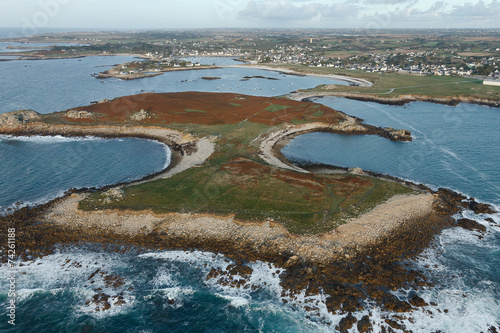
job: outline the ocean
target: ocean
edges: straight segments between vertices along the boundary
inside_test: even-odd
[[[91,76],[122,63],[137,60],[134,56],[94,56],[76,59],[27,61],[0,61],[0,86],[0,113],[21,109],[32,109],[41,113],[47,113],[66,110],[72,107],[88,105],[94,101],[147,92],[165,93],[187,91],[226,92],[240,93],[259,96],[278,96],[300,89],[311,88],[323,83],[336,84],[347,84],[346,82],[315,77],[304,77],[248,68],[221,68],[217,69],[170,72],[151,78],[125,81],[117,79],[99,80]],[[209,64],[228,64],[229,58],[207,57],[205,63]],[[202,77],[220,77],[220,80],[203,80]]]
[[[284,295],[277,276],[283,269],[264,262],[250,263],[253,272],[248,282],[240,287],[224,286],[208,274],[214,268],[224,269],[233,262],[224,256],[200,251],[113,251],[90,245],[61,247],[53,254],[40,259],[19,263],[16,272],[18,298],[16,326],[8,325],[6,314],[0,317],[0,332],[331,332],[343,316],[326,312],[325,295],[303,298],[293,302]],[[352,167],[358,166],[437,187],[449,187],[500,207],[497,146],[499,138],[494,127],[498,122],[499,109],[465,104],[455,107],[423,103],[395,107],[348,100],[323,98],[316,101],[364,119],[370,124],[410,129],[415,137],[412,143],[400,143],[374,137],[338,136],[317,132],[298,137],[282,150],[292,158]],[[316,77],[301,77],[260,70],[237,68],[170,73],[153,78],[129,81],[95,79],[90,75],[134,58],[129,56],[61,60],[0,62],[1,77],[0,113],[22,108],[46,113],[88,104],[92,101],[149,91],[163,92],[186,91],[224,91],[264,96],[281,95],[300,88],[308,88],[325,83],[341,83]],[[106,140],[94,138],[14,138],[2,136],[0,140],[0,203],[4,208],[48,200],[73,187],[99,186],[139,178],[162,169],[169,160],[169,151],[162,145],[147,140],[129,139]],[[410,264],[424,272],[435,286],[418,291],[423,299],[438,305],[421,308],[402,320],[406,328],[418,332],[486,332],[490,326],[500,326],[500,216],[476,215],[465,211],[465,216],[476,220],[488,229],[484,235],[458,228],[447,229],[436,237],[432,246]],[[374,323],[374,332],[380,332],[388,314],[374,304],[366,304],[365,310],[353,314],[358,320],[368,314]],[[6,309],[9,271],[4,264],[0,269],[0,308]],[[123,304],[104,311],[96,311],[101,305],[93,301],[100,292]],[[313,314],[307,311],[303,302],[306,298],[314,302],[321,311]],[[401,289],[393,292],[403,299],[414,290]],[[122,278],[116,286],[109,286],[109,277],[116,275]],[[254,78],[241,82],[243,76],[265,76],[279,79]],[[222,79],[211,81],[201,80],[201,76],[216,76]],[[364,154],[352,154],[360,148]],[[497,224],[486,221],[491,216]]]
[[[0,158],[2,169],[0,176],[0,214],[4,214],[15,208],[42,203],[63,195],[65,191],[71,188],[84,188],[109,185],[137,180],[150,174],[159,172],[167,167],[170,162],[170,149],[165,145],[155,141],[131,138],[115,139],[103,139],[94,137],[66,138],[58,136],[46,137],[39,136],[29,137],[16,137],[0,135]]]
[[[297,137],[281,150],[288,159],[300,162],[312,162],[351,168],[355,167],[390,175],[430,186],[431,188],[446,187],[475,198],[500,209],[500,156],[497,152],[500,142],[496,127],[500,120],[500,109],[470,104],[451,106],[422,102],[414,102],[401,107],[339,98],[323,97],[315,101],[365,120],[369,124],[412,130],[413,142],[395,142],[376,136],[348,136],[326,133],[310,133]],[[425,309],[414,316],[414,323],[406,321],[405,326],[415,332],[486,332],[489,326],[500,326],[500,214],[477,214],[467,210],[460,217],[473,219],[488,228],[484,235],[459,228],[452,228],[444,231],[436,237],[431,247],[412,262],[414,267],[424,272],[435,287],[422,290],[420,295],[427,303],[436,302],[438,307]],[[403,298],[413,290],[400,290],[395,293]],[[488,222],[486,218],[492,218],[495,222]]]

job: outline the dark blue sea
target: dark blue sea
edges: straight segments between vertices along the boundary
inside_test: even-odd
[[[20,263],[16,269],[18,299],[16,327],[7,324],[8,270],[5,265],[0,268],[0,332],[331,332],[343,316],[326,313],[325,295],[302,297],[302,303],[283,296],[278,276],[283,269],[264,262],[252,263],[253,272],[249,281],[239,288],[223,286],[214,278],[206,278],[212,268],[224,269],[232,262],[223,256],[204,252],[165,251],[142,254],[134,252],[118,253],[88,246],[68,248],[61,247],[57,253],[37,260]],[[296,138],[282,151],[291,158],[373,170],[437,187],[448,187],[499,207],[499,136],[494,127],[499,124],[499,109],[463,104],[453,108],[424,102],[395,107],[340,99],[324,99],[317,101],[364,119],[370,124],[410,129],[415,137],[412,143],[398,143],[375,137],[336,136],[317,132]],[[325,83],[341,83],[320,78],[291,76],[273,72],[241,68],[169,73],[154,78],[130,81],[94,79],[91,75],[133,58],[129,56],[61,60],[0,62],[0,113],[23,108],[45,113],[64,110],[98,100],[149,91],[166,92],[195,90],[236,92],[262,96],[281,95],[300,88],[308,88]],[[169,151],[162,145],[151,141],[134,139],[106,140],[94,138],[14,138],[2,136],[0,140],[0,205],[5,208],[48,200],[73,187],[100,186],[139,178],[162,169],[169,160]],[[412,263],[427,274],[435,286],[418,292],[428,302],[435,302],[439,305],[426,307],[401,320],[413,332],[487,332],[489,326],[500,326],[500,231],[498,226],[485,220],[489,216],[500,224],[500,216],[477,215],[464,211],[465,216],[477,220],[488,228],[482,240],[477,233],[457,228],[448,229],[435,238],[434,245]],[[359,319],[368,314],[375,321],[374,332],[381,332],[381,326],[388,315],[375,304],[367,304],[364,311],[352,314]],[[91,301],[101,291],[120,301],[124,304],[102,312]],[[108,287],[104,275],[122,275],[124,284],[118,287]],[[320,311],[311,315],[303,308],[306,298],[314,302]],[[401,289],[393,292],[403,299],[413,290]],[[279,80],[257,78],[241,81],[242,77],[259,75]],[[219,76],[221,80],[205,81],[201,76]],[[206,59],[212,63],[232,61],[226,59]],[[104,274],[92,274],[98,270]]]
[[[295,138],[281,150],[287,158],[300,162],[313,162],[345,167],[357,167],[390,175],[428,185],[433,188],[444,187],[458,191],[500,209],[500,137],[497,128],[500,123],[500,109],[468,104],[450,106],[421,102],[416,102],[401,106],[390,106],[339,98],[322,98],[315,101],[363,119],[369,124],[409,129],[413,135],[413,142],[395,142],[376,136],[348,136],[325,133],[310,133]],[[423,298],[428,302],[438,302],[437,308],[423,309],[414,322],[405,321],[406,327],[416,332],[485,332],[487,327],[500,325],[500,214],[486,214],[476,215],[470,211],[465,211],[459,216],[476,220],[488,229],[483,239],[479,233],[457,228],[447,229],[436,237],[433,246],[413,262],[416,267],[427,272],[430,279],[437,286],[425,289]],[[400,290],[395,293],[403,298],[411,290]],[[485,218],[492,218],[496,223],[487,222]]]

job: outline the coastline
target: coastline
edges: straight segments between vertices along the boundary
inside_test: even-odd
[[[106,71],[102,72],[95,76],[96,79],[100,79],[115,78],[125,80],[133,80],[138,79],[158,76],[169,72],[182,71],[197,70],[216,69],[221,67],[219,66],[201,66],[199,67],[185,67],[175,68],[175,67],[163,69],[158,72],[153,73],[149,72],[143,72],[131,74],[120,74],[120,70],[116,67]]]
[[[59,135],[67,137],[74,137],[91,136],[105,138],[113,138],[128,137],[152,140],[157,141],[168,146],[171,152],[171,160],[168,166],[164,169],[157,173],[129,183],[123,183],[107,186],[105,188],[120,186],[127,184],[136,184],[141,182],[170,177],[175,174],[202,163],[214,152],[214,138],[197,138],[174,130],[157,127],[133,126],[132,127],[112,126],[103,125],[99,126],[48,125],[41,123],[32,123],[28,126],[23,125],[17,126],[0,126],[0,132],[2,135],[23,136],[52,136]]]
[[[264,260],[286,269],[281,278],[283,287],[292,295],[325,293],[331,295],[328,305],[329,311],[343,314],[360,308],[360,299],[372,298],[388,309],[409,312],[415,305],[398,299],[384,288],[394,289],[410,283],[418,285],[424,278],[417,272],[408,272],[398,264],[402,258],[411,257],[426,247],[439,230],[455,225],[452,217],[458,210],[458,199],[446,192],[433,193],[416,185],[417,194],[394,196],[329,232],[299,235],[291,233],[279,222],[272,219],[248,221],[236,219],[235,214],[219,215],[187,212],[158,214],[152,211],[113,210],[85,211],[78,209],[78,203],[88,195],[88,190],[76,191],[39,207],[21,209],[0,220],[21,230],[19,245],[30,249],[33,257],[46,255],[58,244],[77,244],[82,242],[107,245],[115,244],[127,247],[138,247],[144,250],[174,249],[191,250],[195,249],[221,253],[233,259],[243,268],[248,261]],[[155,127],[47,125],[40,122],[0,127],[0,132],[13,135],[46,135],[118,137],[128,136],[157,140],[169,145],[172,150],[172,163],[165,171],[149,179],[167,177],[203,163],[213,153],[215,137],[196,138],[178,131]],[[294,165],[278,154],[281,146],[294,136],[309,131],[325,130],[346,134],[382,134],[387,130],[379,129],[380,133],[372,133],[369,126],[360,124],[358,119],[345,115],[343,120],[335,124],[317,123],[277,128],[260,135],[254,142],[259,146],[258,155],[272,167],[285,168],[307,173],[305,169]],[[121,188],[115,185],[110,187],[110,196]],[[360,283],[366,286],[361,290],[356,285]],[[343,285],[342,289],[335,288],[339,284]]]
[[[373,102],[390,105],[404,105],[413,102],[425,102],[455,106],[461,103],[466,103],[475,104],[499,108],[500,106],[500,101],[496,101],[470,97],[463,97],[459,96],[455,97],[445,97],[441,98],[419,95],[404,95],[396,97],[381,97],[374,94],[355,93],[333,92],[296,92],[288,95],[289,99],[304,101],[308,101],[309,99],[327,97],[339,97],[362,101],[369,102]]]
[[[373,85],[373,83],[367,80],[354,78],[342,75],[334,74],[324,74],[304,73],[298,72],[290,69],[284,68],[275,68],[270,66],[260,65],[227,65],[225,66],[221,66],[219,67],[236,68],[250,68],[271,71],[288,74],[302,76],[310,76],[330,79],[335,80],[339,80],[348,82],[350,84],[359,86],[364,87],[369,87]]]

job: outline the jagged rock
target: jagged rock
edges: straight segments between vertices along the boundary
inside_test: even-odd
[[[142,109],[138,112],[134,113],[130,115],[130,119],[136,121],[141,121],[143,120],[152,118],[152,116],[149,112],[144,110],[145,109]]]
[[[428,306],[428,305],[422,298],[417,295],[414,295],[410,301],[409,301],[411,305],[416,306],[414,307],[419,307]]]
[[[357,167],[349,169],[349,172],[353,174],[359,175],[363,175],[365,174],[361,168]]]
[[[398,330],[402,330],[403,328],[403,326],[394,320],[389,319],[385,319],[385,323],[389,325],[391,327]]]
[[[119,188],[112,188],[104,193],[105,197],[103,200],[106,203],[111,203],[111,201],[115,200],[119,200],[123,198],[125,193],[121,187],[117,187]]]
[[[366,333],[373,332],[372,324],[371,323],[369,319],[369,316],[365,315],[362,319],[358,321],[357,326],[359,333]]]
[[[77,119],[91,119],[96,117],[96,115],[95,113],[83,110],[71,110],[67,111],[65,116],[68,118]]]
[[[464,218],[457,220],[457,224],[461,227],[470,230],[474,230],[485,231],[486,229],[486,227],[480,224],[476,221],[470,219]]]
[[[392,140],[397,141],[410,141],[412,140],[410,131],[403,129],[399,129],[399,130],[391,128],[392,127],[386,127],[388,128],[384,128],[388,137]]]
[[[294,265],[299,261],[299,257],[295,255],[291,257],[286,261],[286,262],[283,267],[286,269]]]
[[[351,117],[348,116],[344,121],[340,122],[336,125],[330,126],[333,128],[332,129],[344,132],[350,133],[363,132],[368,132],[367,128],[357,123],[355,118]]]
[[[497,212],[488,204],[479,203],[472,199],[469,203],[468,208],[475,212],[473,213],[480,214],[493,214]]]
[[[18,126],[26,123],[30,121],[38,119],[40,116],[40,114],[32,110],[17,110],[19,111],[8,112],[0,115],[0,126]]]
[[[357,320],[350,312],[346,317],[342,318],[339,324],[339,326],[338,328],[340,332],[348,332],[349,329],[351,329],[355,322],[356,324]]]
[[[495,223],[495,221],[491,218],[486,218],[485,220],[491,223]]]
[[[498,333],[500,331],[500,327],[496,327],[492,326],[488,328],[488,333]]]

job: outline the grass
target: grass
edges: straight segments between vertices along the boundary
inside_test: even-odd
[[[291,106],[279,105],[271,105],[264,109],[264,111],[275,112],[284,110],[290,107]]]
[[[119,200],[108,201],[105,193],[98,191],[80,203],[80,208],[85,210],[110,209],[152,210],[158,213],[179,212],[211,213],[216,214],[234,214],[236,219],[247,221],[262,221],[270,217],[285,226],[290,232],[298,234],[315,234],[329,231],[344,223],[347,219],[365,212],[394,195],[413,192],[413,190],[400,184],[378,180],[370,177],[347,174],[325,175],[302,174],[274,168],[265,164],[258,156],[258,149],[253,143],[254,139],[271,127],[269,126],[247,122],[242,124],[212,126],[206,125],[181,125],[171,126],[198,135],[216,135],[220,137],[215,152],[203,166],[186,170],[169,178],[126,187],[124,197]]]
[[[500,100],[500,88],[493,86],[486,86],[482,84],[483,80],[471,77],[445,76],[421,76],[408,74],[388,73],[368,73],[363,71],[319,67],[307,67],[300,65],[274,65],[274,67],[282,67],[291,69],[302,73],[321,74],[333,74],[351,76],[349,77],[365,79],[373,83],[371,87],[348,86],[340,85],[336,87],[335,92],[350,92],[380,95],[384,97],[396,97],[409,94],[416,95],[422,95],[437,98],[459,96],[481,98],[491,100]],[[319,86],[311,90],[314,91],[324,91],[323,87]]]
[[[134,100],[126,96],[112,102],[99,104],[99,111],[103,113],[105,121],[97,120],[76,123],[81,126],[110,125],[122,125],[130,119],[125,115],[160,101],[169,107],[155,110],[157,118],[171,119],[170,115],[184,112],[207,113],[196,117],[177,117],[175,123],[166,123],[156,119],[147,124],[165,127],[198,137],[217,136],[215,151],[203,165],[183,171],[169,178],[124,187],[123,198],[109,200],[106,193],[101,191],[94,192],[79,204],[81,209],[90,211],[104,209],[152,210],[159,213],[184,212],[224,214],[233,214],[236,219],[246,221],[261,221],[270,218],[280,223],[294,234],[312,234],[330,231],[345,222],[347,218],[354,217],[397,194],[414,192],[410,188],[395,183],[383,181],[366,176],[347,174],[323,175],[305,174],[273,167],[265,163],[259,155],[259,143],[256,139],[274,127],[291,123],[295,124],[316,121],[327,121],[334,124],[340,117],[338,112],[318,104],[281,99],[222,94],[191,94],[179,93],[175,95],[145,94]],[[40,116],[39,120],[49,124],[76,124],[73,120],[62,117],[64,112]],[[229,120],[233,117],[238,121],[212,124],[213,117]],[[227,104],[236,99],[240,108],[235,110]],[[131,102],[129,108],[117,109],[114,105],[128,105],[126,101]],[[203,118],[207,122],[191,123],[195,119]],[[245,117],[239,117],[242,112],[246,112]],[[207,108],[206,112],[197,108]]]
[[[80,208],[85,210],[104,209],[124,209],[141,210],[150,209],[158,213],[177,212],[188,212],[222,214],[235,214],[236,219],[248,221],[256,220],[260,221],[270,218],[281,223],[291,232],[298,234],[312,234],[329,231],[341,224],[349,217],[354,217],[396,194],[411,193],[411,189],[399,184],[386,182],[362,176],[342,175],[328,175],[307,177],[303,180],[289,178],[289,174],[240,157],[231,160],[223,159],[213,159],[210,164],[199,168],[192,168],[165,180],[159,180],[125,188],[125,198],[105,203],[106,195],[101,192],[96,192],[80,203]],[[249,170],[241,169],[237,163],[248,164]]]
[[[437,98],[452,97],[458,96],[465,97],[483,98],[490,100],[500,100],[500,88],[493,86],[485,86],[482,79],[466,78],[450,76],[421,76],[402,74],[378,74],[378,78],[372,87],[338,86],[334,92],[351,92],[371,94],[383,97],[398,97],[402,95],[419,95]],[[318,85],[313,91],[327,91]]]
[[[207,113],[207,111],[192,109],[184,109],[185,112],[200,113]]]

